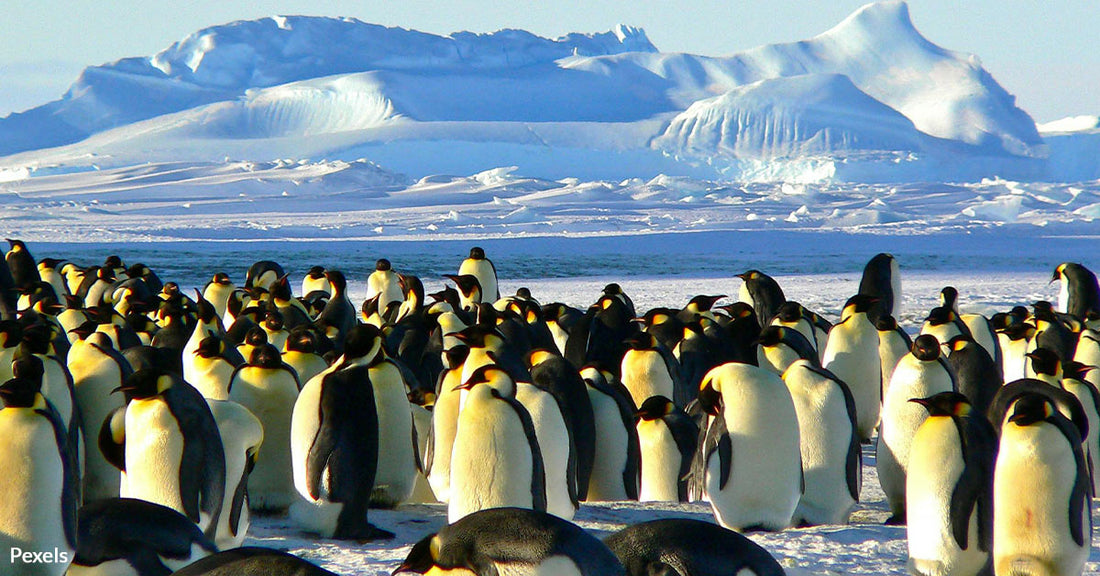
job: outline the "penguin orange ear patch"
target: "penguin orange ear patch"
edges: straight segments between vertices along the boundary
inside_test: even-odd
[[[157,389],[158,393],[163,392],[171,387],[173,383],[172,377],[168,375],[161,375],[157,380]]]
[[[440,537],[437,535],[433,536],[430,542],[429,549],[430,556],[433,562],[438,561],[442,544]]]

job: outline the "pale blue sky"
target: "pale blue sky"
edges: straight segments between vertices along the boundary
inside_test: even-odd
[[[106,63],[125,57],[150,55],[201,28],[231,21],[281,14],[348,16],[375,23],[444,34],[461,30],[489,32],[504,28],[520,28],[552,38],[566,33],[606,31],[618,23],[641,26],[660,50],[723,56],[762,44],[801,40],[827,30],[863,4],[865,0],[743,0],[739,1],[669,0],[567,0],[505,3],[480,0],[435,1],[265,0],[242,2],[231,0],[190,0],[185,2],[156,0],[16,0],[3,6],[0,16],[0,116],[60,97],[84,66]],[[931,41],[948,49],[977,54],[986,68],[1038,122],[1076,114],[1100,114],[1100,6],[1094,0],[910,0],[910,11],[916,27]]]

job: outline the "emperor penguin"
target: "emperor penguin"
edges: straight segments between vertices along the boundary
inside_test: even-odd
[[[927,417],[927,410],[908,401],[912,398],[927,398],[942,392],[957,392],[956,376],[942,356],[940,344],[934,335],[925,334],[915,338],[911,353],[902,358],[894,372],[887,394],[883,401],[882,419],[876,449],[876,467],[881,485],[893,515],[887,523],[900,523],[904,521],[906,510],[905,490],[909,456],[915,433]]]
[[[931,309],[920,330],[920,334],[926,334],[934,336],[943,348],[944,357],[950,352],[945,345],[953,338],[960,335],[964,335],[972,338],[969,329],[954,310],[945,306],[941,306]]]
[[[791,364],[781,375],[793,399],[798,422],[803,473],[806,486],[794,515],[794,523],[817,524],[846,524],[849,514],[858,502],[862,485],[862,460],[854,400],[846,385],[830,372],[819,367],[809,360],[801,359]]]
[[[579,507],[577,457],[565,411],[551,392],[526,382],[516,382],[516,398],[529,413],[543,461],[545,478],[546,512],[570,521]]]
[[[498,574],[542,574],[560,576],[625,576],[626,572],[617,558],[605,544],[575,524],[546,513],[513,507],[481,510],[426,536],[414,545],[403,562],[393,574],[467,574],[477,576],[492,576]]]
[[[1078,336],[1078,342],[1072,359],[1086,366],[1100,366],[1100,332],[1094,329],[1084,329]]]
[[[101,332],[93,332],[85,339],[74,342],[67,358],[68,365],[74,381],[75,399],[81,415],[81,426],[85,443],[85,460],[82,487],[83,500],[90,502],[102,498],[117,497],[120,489],[119,472],[103,455],[94,440],[98,438],[100,426],[110,413],[124,405],[122,397],[112,393],[132,374],[131,364],[113,346],[109,337]]]
[[[208,336],[200,341],[198,348],[193,353],[194,357],[189,363],[192,367],[190,384],[194,387],[207,399],[220,400],[226,400],[229,396],[229,388],[234,374],[238,368],[227,356],[227,346],[225,340],[210,331]]]
[[[245,289],[250,290],[257,288],[265,292],[269,291],[271,287],[277,279],[285,275],[284,269],[276,262],[268,260],[265,260],[256,262],[249,267],[246,274]]]
[[[56,408],[66,426],[70,440],[75,444],[81,471],[84,459],[80,412],[77,403],[71,374],[61,358],[51,352],[51,338],[53,326],[42,323],[38,323],[23,328],[22,356],[35,356],[40,362],[34,366],[41,366],[42,374],[39,392]],[[15,362],[11,365],[13,376],[19,377],[19,364]]]
[[[813,346],[802,333],[795,329],[781,326],[772,325],[762,329],[758,342],[758,366],[771,370],[778,375],[782,375],[790,365],[801,359],[805,359],[815,366],[819,365],[818,355]]]
[[[436,396],[432,412],[432,425],[429,436],[424,468],[434,495],[439,502],[448,503],[450,496],[450,465],[457,428],[461,393],[460,388],[463,365],[470,348],[462,344],[443,353],[446,357],[445,369],[438,377],[435,392]]]
[[[306,382],[295,403],[291,426],[291,444],[295,486],[301,498],[290,506],[290,517],[305,530],[336,539],[365,540],[392,538],[393,534],[369,523],[367,515],[378,459],[378,420],[368,366],[342,367],[338,365]]]
[[[1094,313],[1100,312],[1100,286],[1094,273],[1084,266],[1078,263],[1066,262],[1057,266],[1052,276],[1051,282],[1059,281],[1060,288],[1058,300],[1057,310],[1071,315],[1079,319],[1085,319],[1090,311]]]
[[[993,483],[993,563],[996,574],[1035,574],[1074,575],[1082,573],[1090,553],[1092,532],[1088,471],[1079,432],[1052,404],[1047,397],[1027,394],[1016,400],[1002,425]]]
[[[318,354],[317,337],[311,329],[301,327],[289,332],[286,344],[286,349],[283,353],[283,361],[296,371],[300,381],[303,385],[315,376],[328,368],[328,364],[322,356]]]
[[[278,351],[282,352],[285,348],[285,344],[288,337],[289,333],[285,326],[282,316],[278,311],[272,310],[268,310],[265,314],[260,326],[267,334],[268,343],[275,347]]]
[[[37,265],[41,280],[50,284],[54,289],[56,295],[60,299],[71,294],[68,287],[65,277],[62,273],[61,270],[66,261],[52,258],[44,258],[39,260]]]
[[[916,431],[910,455],[906,484],[907,516],[908,566],[911,574],[933,575],[946,574],[967,575],[990,574],[993,539],[993,471],[997,447],[997,436],[983,413],[974,410],[964,395],[957,392],[941,392],[931,397],[910,399],[926,409],[929,415]]]
[[[325,272],[325,277],[331,287],[332,293],[324,308],[314,321],[314,327],[321,333],[332,341],[337,352],[342,352],[347,335],[358,324],[355,308],[347,294],[347,281],[343,273],[337,270],[329,270]]]
[[[11,275],[10,269],[6,264],[0,267],[0,321],[14,321],[18,315],[18,309],[19,291]]]
[[[893,255],[886,253],[880,253],[871,258],[865,266],[858,291],[859,295],[868,296],[876,300],[868,314],[873,324],[882,316],[890,315],[896,318],[900,317],[902,306],[902,289],[900,272],[898,263]]]
[[[537,349],[528,354],[527,359],[531,376],[531,384],[551,394],[554,398],[562,415],[576,463],[577,498],[582,500],[586,499],[595,458],[596,428],[595,418],[587,387],[578,370],[559,354],[545,349]]]
[[[391,303],[399,303],[403,301],[404,296],[397,273],[393,270],[390,261],[386,259],[379,259],[376,263],[375,270],[369,275],[367,283],[367,300],[371,299],[378,295],[378,309],[382,311],[387,310]]]
[[[725,574],[763,576],[784,576],[786,572],[777,560],[765,549],[746,536],[709,522],[684,518],[669,518],[633,524],[607,537],[604,541],[625,567],[629,576],[696,576]]]
[[[553,338],[558,351],[564,356],[570,339],[573,335],[574,328],[578,325],[584,314],[579,310],[562,303],[557,302],[542,306],[542,315]]]
[[[483,248],[474,246],[471,250],[468,257],[461,264],[458,271],[458,275],[472,275],[477,278],[485,301],[494,302],[500,298],[497,273],[491,260],[486,257]]]
[[[300,386],[297,373],[283,362],[279,351],[270,343],[253,351],[250,362],[237,368],[230,381],[228,398],[246,408],[262,423],[264,451],[248,478],[249,508],[258,511],[284,511],[292,502],[295,495],[291,449],[291,421]]]
[[[476,276],[470,274],[460,275],[452,275],[448,274],[443,276],[455,283],[458,291],[460,309],[473,314],[482,302],[487,303],[479,281]]]
[[[270,288],[270,303],[281,317],[282,325],[289,329],[310,324],[313,319],[306,305],[300,300],[294,297],[288,277],[284,275],[277,279]],[[266,312],[270,315],[271,306]]]
[[[610,501],[637,500],[639,495],[640,461],[640,444],[634,420],[635,407],[630,399],[629,393],[619,384],[613,381],[613,375],[590,365],[581,370],[581,375],[585,382],[594,417],[594,463],[588,486],[587,501]]]
[[[773,317],[777,314],[779,309],[786,301],[784,294],[777,281],[766,274],[757,270],[749,270],[736,276],[743,281],[739,291],[739,301],[751,305],[756,314],[757,320],[760,326],[765,326],[769,325]]]
[[[1080,403],[1086,415],[1088,422],[1088,433],[1083,436],[1086,460],[1091,464],[1092,497],[1096,497],[1100,488],[1100,470],[1096,470],[1100,463],[1100,392],[1089,378],[1089,374],[1096,371],[1096,367],[1083,365],[1074,361],[1068,361],[1063,366],[1063,378],[1060,386],[1066,391],[1074,395]]]
[[[10,249],[4,256],[16,289],[27,289],[32,283],[42,281],[35,258],[31,254],[25,243],[20,239],[4,239],[9,243]]]
[[[363,325],[352,330],[362,332],[364,336],[356,335],[356,339],[364,338],[368,347],[353,363],[363,362],[369,369],[370,384],[373,388],[379,427],[379,458],[372,497],[372,505],[391,508],[410,498],[418,474],[416,438],[412,411],[408,397],[409,388],[397,363],[385,354],[382,332],[374,326]],[[345,349],[345,358],[350,360],[359,351],[350,346]]]
[[[245,407],[233,401],[207,399],[222,439],[225,455],[226,483],[221,514],[219,518],[214,540],[218,548],[224,549],[237,547],[243,543],[250,525],[250,475],[255,469],[260,448],[264,441],[264,427],[260,420]]]
[[[699,406],[712,416],[700,448],[701,468],[695,474],[703,474],[705,490],[719,525],[735,530],[782,530],[790,525],[804,489],[797,413],[790,391],[779,376],[763,368],[737,363],[727,363],[715,368],[705,377],[699,395]]]
[[[878,424],[882,400],[881,361],[878,350],[879,344],[879,332],[868,316],[875,302],[872,296],[858,295],[847,300],[841,315],[841,321],[834,325],[829,334],[822,361],[823,366],[847,384],[855,400],[861,440],[869,440]]]
[[[138,576],[151,576],[167,574],[217,552],[217,546],[200,531],[195,524],[173,509],[143,500],[114,497],[87,502],[79,509],[77,549],[66,574],[70,576],[100,576],[130,574]]]
[[[60,576],[65,570],[76,546],[76,524],[79,501],[79,477],[75,455],[67,435],[67,429],[57,412],[40,392],[40,380],[27,377],[15,377],[0,385],[0,400],[4,407],[0,411],[0,453],[14,465],[0,477],[0,524],[0,545],[13,552],[17,550],[50,551],[55,562],[51,564],[12,564],[8,569],[18,576],[43,574]],[[16,362],[36,362],[37,358],[29,357]]]
[[[979,414],[985,414],[991,405],[993,397],[1003,384],[998,363],[994,360],[984,347],[966,335],[958,335],[947,343],[950,351],[947,361],[956,375],[958,391],[966,397],[973,411]]]
[[[1005,382],[1011,382],[1025,377],[1027,360],[1026,354],[1031,346],[1031,342],[1035,333],[1035,327],[1031,323],[1018,322],[997,330],[999,344],[1002,350],[1001,363],[1001,369]]]
[[[488,365],[480,368],[461,386],[469,392],[460,412],[451,460],[450,495],[448,506],[448,523],[453,523],[479,510],[511,506],[546,511],[547,503],[545,472],[541,453],[531,415],[516,398],[516,384],[507,373],[496,365]]]
[[[301,288],[303,297],[308,296],[316,292],[327,294],[332,294],[332,288],[325,276],[325,267],[321,266],[312,266],[303,278]]]
[[[643,402],[636,413],[637,423],[637,433],[640,449],[640,465],[641,479],[639,489],[639,501],[688,502],[688,487],[687,476],[690,471],[698,440],[698,428],[689,416],[666,397],[658,395],[649,398]]]
[[[214,538],[222,509],[226,476],[224,448],[216,422],[206,402],[198,392],[175,375],[156,368],[146,368],[135,372],[120,386],[127,400],[121,425],[115,417],[106,418],[100,434],[102,450],[105,438],[113,439],[123,457],[121,464],[126,475],[119,496],[137,498],[164,505],[181,512],[198,525],[208,537]]]
[[[261,574],[268,576],[338,576],[333,573],[288,552],[264,547],[246,546],[227,550],[203,558],[175,572],[171,576],[231,576]]]
[[[211,303],[200,297],[197,302],[197,321],[191,334],[182,351],[183,379],[188,382],[198,381],[200,371],[195,363],[197,356],[195,352],[203,340],[213,334],[220,338],[225,338],[226,333],[219,315]],[[239,365],[244,363],[244,358],[234,349],[227,347],[224,355],[231,364]]]
[[[1039,301],[1033,304],[1034,313],[1033,318],[1036,329],[1035,334],[1028,346],[1029,351],[1038,348],[1048,348],[1057,354],[1060,359],[1064,360],[1073,358],[1077,342],[1077,337],[1057,316],[1048,302]]]
[[[804,336],[809,344],[818,354],[819,361],[822,350],[818,350],[815,326],[813,320],[814,314],[797,302],[787,300],[779,309],[776,315],[771,321],[771,325],[780,326],[797,331]]]
[[[1049,349],[1040,347],[1029,352],[1025,355],[1028,360],[1025,371],[1026,377],[1043,381],[1055,387],[1061,387],[1061,383],[1063,374],[1061,361],[1058,355],[1053,351]]]
[[[687,389],[680,377],[679,365],[671,351],[661,345],[653,335],[645,332],[638,332],[626,340],[627,349],[621,360],[620,380],[630,392],[635,405],[640,406],[649,398],[655,396],[663,396],[671,399],[681,407],[685,406],[690,400],[691,391]]]
[[[890,315],[882,315],[875,324],[879,337],[879,354],[883,387],[882,394],[885,395],[887,389],[894,370],[902,357],[910,352],[912,345],[912,339],[904,329],[899,326],[895,318]]]
[[[214,307],[216,313],[219,317],[223,317],[227,314],[229,300],[232,294],[236,289],[229,275],[223,272],[218,272],[213,276],[212,280],[205,285],[201,296]]]

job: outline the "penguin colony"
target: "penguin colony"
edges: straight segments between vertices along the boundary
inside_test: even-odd
[[[884,253],[873,258],[835,325],[786,297],[777,281],[756,269],[740,274],[739,302],[718,305],[726,296],[696,295],[684,307],[638,311],[622,286],[610,283],[588,309],[538,301],[526,288],[501,298],[495,267],[476,246],[443,291],[426,295],[422,282],[381,258],[367,280],[368,299],[356,307],[342,272],[313,266],[295,297],[289,276],[276,261],[256,261],[239,287],[222,270],[192,296],[142,264],[127,266],[115,255],[90,268],[55,259],[34,260],[26,244],[11,239],[5,265],[0,268],[0,456],[12,465],[0,479],[0,547],[51,554],[49,562],[13,562],[3,574],[332,574],[292,555],[262,548],[241,548],[253,514],[287,514],[302,530],[331,538],[364,541],[394,536],[368,521],[369,509],[411,502],[443,502],[449,525],[417,542],[395,574],[711,575],[784,574],[774,558],[739,532],[847,522],[861,495],[861,443],[874,442],[878,475],[896,524],[907,524],[910,573],[922,575],[1080,575],[1092,543],[1091,502],[1100,484],[1100,288],[1092,272],[1073,262],[1056,267],[1060,298],[986,317],[959,313],[958,292],[949,286],[914,336],[898,325],[902,286],[897,260]],[[584,501],[709,501],[718,525],[692,520],[660,520],[633,525],[600,541],[570,521]]]

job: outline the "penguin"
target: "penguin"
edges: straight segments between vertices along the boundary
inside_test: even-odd
[[[840,321],[830,330],[822,361],[822,366],[847,384],[855,399],[861,440],[870,440],[879,419],[883,391],[881,361],[878,353],[879,339],[878,331],[868,315],[875,303],[874,296],[858,295],[849,299],[844,306]]]
[[[975,411],[964,395],[957,392],[942,392],[927,398],[914,398],[909,401],[924,407],[929,414],[914,435],[906,479],[908,567],[911,574],[952,574],[967,575],[990,574],[993,531],[993,472],[997,448],[996,434],[982,412]]]
[[[468,257],[461,264],[458,271],[458,275],[472,275],[477,278],[484,299],[494,302],[500,298],[497,273],[491,260],[486,257],[483,248],[474,246],[471,250]]]
[[[374,272],[369,275],[367,283],[367,300],[378,297],[378,309],[382,311],[387,310],[391,303],[400,303],[403,299],[403,293],[401,289],[397,273],[393,271],[390,261],[386,259],[378,259],[376,263]]]
[[[382,332],[377,328],[368,324],[354,329],[366,335],[370,350],[361,356],[361,360],[369,369],[370,384],[373,388],[379,427],[379,458],[371,501],[374,506],[391,508],[408,499],[412,493],[418,471],[415,429],[408,396],[409,388],[397,363],[384,353]],[[353,354],[347,349],[344,357],[349,360]]]
[[[291,448],[295,486],[301,498],[290,506],[290,517],[304,529],[328,537],[346,540],[368,540],[393,538],[393,534],[368,523],[367,512],[377,469],[379,428],[373,390],[369,381],[369,368],[365,366],[338,366],[313,378],[302,389],[294,405],[291,427]]]
[[[308,271],[302,281],[302,294],[304,298],[318,292],[331,295],[333,289],[325,276],[325,267],[321,266],[312,266]]]
[[[868,313],[870,319],[874,324],[881,316],[888,315],[896,318],[900,317],[902,305],[902,289],[900,271],[898,263],[893,255],[886,253],[879,253],[870,259],[864,268],[857,294],[876,299]]]
[[[862,460],[854,400],[846,385],[831,373],[817,366],[811,360],[801,359],[792,363],[781,375],[793,399],[798,421],[802,467],[805,480],[805,489],[794,515],[794,523],[811,524],[846,524],[849,514],[859,501],[862,484]]]
[[[1051,282],[1059,281],[1060,287],[1057,310],[1080,319],[1085,319],[1090,312],[1096,313],[1100,312],[1100,286],[1094,273],[1079,263],[1066,262],[1057,266],[1051,278]]]
[[[278,311],[268,310],[265,314],[260,326],[267,334],[267,342],[281,352],[285,349],[285,345],[289,332],[285,327],[283,318]],[[307,326],[303,324],[301,327]]]
[[[1100,393],[1093,382],[1089,380],[1089,374],[1097,369],[1092,366],[1086,366],[1070,360],[1063,365],[1063,378],[1060,384],[1064,390],[1074,395],[1080,403],[1086,415],[1088,422],[1088,433],[1083,435],[1086,459],[1090,466],[1090,475],[1092,483],[1092,489],[1091,496],[1095,497],[1100,489],[1100,472],[1096,468],[1100,463]]]
[[[241,356],[245,358],[250,358],[255,351],[269,344],[267,334],[267,332],[258,326],[252,326],[245,335],[243,340],[240,344],[236,346],[236,352]]]
[[[1081,446],[1082,438],[1077,429],[1042,395],[1024,394],[1013,403],[1001,428],[993,485],[993,565],[996,574],[1081,574],[1090,553],[1092,529],[1087,463]]]
[[[751,305],[743,302],[739,302],[722,308],[731,316],[729,322],[724,326],[723,330],[728,338],[729,346],[725,355],[725,360],[755,365],[757,361],[756,343],[758,339],[761,328],[755,312]],[[824,350],[824,346],[820,346],[820,350]]]
[[[343,273],[336,270],[325,271],[325,278],[332,290],[331,296],[322,311],[313,322],[314,327],[322,334],[332,340],[337,352],[342,352],[347,335],[357,323],[355,307],[347,295],[347,282]]]
[[[685,307],[677,313],[678,318],[681,322],[688,323],[698,321],[701,317],[705,317],[714,320],[715,316],[712,309],[718,301],[727,297],[726,295],[717,295],[713,296],[705,295],[697,295],[692,297]]]
[[[38,359],[43,374],[40,385],[40,392],[57,410],[66,426],[70,440],[74,443],[80,466],[77,470],[82,470],[84,457],[80,413],[76,401],[72,375],[61,359],[51,352],[52,333],[54,326],[42,322],[23,327],[22,356],[33,356]],[[13,376],[19,377],[18,363],[12,363]],[[25,314],[24,319],[29,317]]]
[[[221,511],[226,481],[225,456],[222,441],[214,418],[206,402],[197,391],[173,374],[153,367],[135,371],[120,387],[127,399],[121,429],[116,429],[117,421],[112,417],[106,419],[100,434],[102,451],[104,438],[112,438],[122,454],[125,477],[119,496],[137,498],[165,505],[181,512],[200,527],[208,537],[214,539]]]
[[[41,366],[36,369],[22,368],[14,371],[30,374],[13,378],[0,385],[0,453],[14,465],[0,479],[0,541],[0,546],[12,550],[33,547],[34,551],[50,550],[55,554],[56,563],[16,568],[16,574],[63,574],[76,546],[76,525],[79,496],[77,461],[64,424],[58,413],[40,392]],[[39,362],[34,356],[15,361],[19,364]]]
[[[462,275],[452,275],[444,275],[444,277],[454,282],[457,288],[459,296],[459,309],[473,313],[479,305],[486,300],[479,282],[476,276],[470,274]]]
[[[447,368],[439,375],[435,391],[436,396],[432,412],[432,424],[425,459],[424,469],[435,498],[441,502],[448,503],[450,496],[450,465],[457,428],[461,394],[458,386],[462,383],[461,379],[464,361],[470,349],[466,346],[462,345],[450,349],[444,353],[447,358]]]
[[[958,335],[963,335],[972,338],[968,328],[962,321],[954,310],[945,306],[941,306],[932,309],[921,327],[920,334],[928,334],[934,336],[944,347],[943,354],[947,355],[946,343]]]
[[[719,525],[738,531],[757,530],[782,530],[790,525],[804,489],[797,414],[790,391],[779,376],[763,368],[728,362],[712,370],[704,379],[699,395],[699,406],[711,416],[694,474],[703,478],[706,493]]]
[[[896,524],[904,522],[906,510],[905,490],[909,456],[915,433],[927,417],[927,410],[910,402],[910,398],[927,398],[942,392],[958,392],[955,375],[942,356],[940,343],[935,336],[925,334],[915,338],[911,353],[902,358],[894,372],[887,394],[883,400],[882,417],[876,449],[876,466],[880,484],[893,514],[887,523]]]
[[[29,287],[34,283],[42,280],[35,260],[23,240],[5,239],[9,244],[10,248],[5,257],[15,288],[22,290]]]
[[[0,267],[0,321],[14,321],[18,315],[18,308],[19,292],[11,273],[10,269],[6,264]]]
[[[249,487],[250,477],[255,468],[259,451],[265,439],[264,425],[250,410],[233,400],[207,400],[222,439],[225,457],[226,482],[221,513],[216,530],[214,541],[218,548],[225,549],[239,546],[243,543],[250,525],[250,502],[252,498]]]
[[[285,275],[285,272],[281,265],[273,261],[267,260],[256,262],[249,267],[246,274],[245,289],[250,290],[257,288],[265,292],[269,291],[271,286],[279,278]]]
[[[1048,302],[1036,302],[1033,306],[1034,313],[1033,318],[1036,330],[1035,334],[1028,346],[1029,351],[1038,348],[1045,348],[1049,349],[1058,355],[1059,359],[1064,360],[1072,359],[1074,354],[1077,342],[1077,336],[1064,325],[1056,315]]]
[[[1094,329],[1084,329],[1078,336],[1078,342],[1072,359],[1086,366],[1100,366],[1100,332]]]
[[[715,320],[703,318],[683,326],[682,336],[672,351],[680,366],[680,374],[686,396],[697,390],[705,374],[714,367],[729,360],[727,354],[730,344],[725,332]]]
[[[643,331],[653,335],[661,344],[670,350],[675,350],[684,335],[683,331],[686,323],[679,317],[679,312],[670,308],[654,308],[647,311],[642,317],[634,320],[641,323]]]
[[[698,428],[692,420],[666,396],[652,396],[642,403],[635,415],[637,419],[637,432],[640,449],[640,463],[641,479],[639,490],[639,501],[659,501],[684,502],[688,501],[687,474],[691,470],[692,459],[697,446]]]
[[[997,334],[991,321],[983,315],[974,313],[965,313],[960,315],[961,321],[966,325],[973,340],[989,354],[995,363],[995,368],[999,371],[1002,364],[1002,352]]]
[[[564,356],[577,367],[594,362],[613,369],[618,376],[628,346],[625,341],[638,331],[638,326],[632,320],[637,317],[633,312],[633,306],[616,284],[612,294],[603,294],[596,303],[589,307],[575,328],[575,332],[569,339]]]
[[[223,551],[203,558],[175,572],[172,576],[233,576],[259,574],[267,576],[338,576],[334,573],[321,568],[288,552],[268,548],[247,546]]]
[[[271,286],[269,290],[270,302],[281,317],[283,326],[289,329],[310,324],[313,320],[309,311],[303,303],[294,297],[288,278],[285,274],[278,278]],[[270,309],[266,312],[270,313]]]
[[[1011,382],[1025,377],[1027,361],[1026,354],[1031,346],[1031,342],[1036,328],[1030,323],[1019,322],[998,330],[998,341],[1002,351],[1001,371],[1005,382]]]
[[[806,337],[798,330],[781,326],[771,325],[761,331],[758,343],[758,366],[771,370],[781,376],[791,364],[800,359],[805,359],[815,366],[819,366],[818,354]]]
[[[749,270],[736,276],[744,281],[739,290],[739,300],[752,306],[760,326],[767,326],[778,312],[779,308],[785,303],[786,299],[780,286],[773,278],[757,270]]]
[[[810,345],[818,354],[819,361],[822,350],[818,350],[815,327],[813,321],[814,314],[797,302],[788,301],[778,308],[776,316],[771,320],[771,325],[780,326],[797,331],[802,334]]]
[[[300,386],[298,376],[294,370],[283,362],[279,351],[270,343],[254,350],[248,363],[237,368],[230,380],[228,399],[247,408],[263,425],[264,453],[248,477],[249,507],[256,511],[283,511],[293,502],[295,492],[291,448],[291,421]]]
[[[640,464],[640,444],[634,420],[635,407],[621,384],[615,386],[608,379],[612,374],[600,371],[596,366],[587,366],[580,372],[586,386],[594,418],[594,463],[589,481],[587,501],[610,501],[637,500],[639,496]]]
[[[662,396],[672,399],[682,409],[690,400],[691,390],[687,389],[680,377],[680,369],[677,361],[670,351],[659,343],[653,335],[643,332],[638,332],[626,340],[627,349],[621,360],[620,378],[622,383],[630,392],[635,405],[640,406],[649,398],[655,396]]]
[[[448,573],[490,576],[501,574],[543,574],[559,576],[626,576],[623,566],[607,546],[579,526],[546,513],[513,507],[504,507],[479,511],[426,536],[413,545],[408,555],[393,574],[441,574]]]
[[[966,397],[973,410],[979,414],[985,414],[991,405],[993,397],[1003,384],[997,363],[983,347],[966,335],[958,335],[947,343],[950,353],[946,358],[947,362],[956,375],[958,391]]]
[[[545,480],[546,512],[570,521],[579,507],[577,460],[577,453],[565,414],[554,395],[548,391],[525,382],[516,382],[516,399],[527,411],[530,416],[542,459]]]
[[[629,576],[704,576],[725,574],[763,576],[782,576],[786,574],[782,566],[769,552],[746,536],[708,522],[685,518],[669,518],[633,524],[607,537],[604,542],[620,560]]]
[[[67,571],[67,576],[93,576],[113,574],[135,574],[139,576],[156,576],[170,573],[217,552],[217,546],[200,531],[194,523],[173,509],[143,500],[113,497],[85,503],[79,510],[77,547],[72,562]]]
[[[569,339],[573,337],[573,331],[585,314],[577,309],[562,303],[552,303],[542,306],[542,315],[551,333],[558,351],[564,356],[568,345]]]
[[[462,518],[483,509],[510,506],[547,511],[546,479],[541,451],[530,414],[516,398],[516,384],[505,371],[494,365],[480,367],[461,387],[469,392],[459,415],[450,468],[450,496],[448,504],[448,522],[453,524]]]
[[[878,349],[880,361],[883,389],[881,394],[885,395],[894,370],[902,357],[910,352],[912,345],[912,339],[898,324],[895,318],[890,315],[882,315],[878,320],[875,325],[879,338],[879,345]]]
[[[527,357],[532,385],[551,394],[554,398],[563,417],[572,450],[575,454],[576,466],[577,498],[582,500],[586,499],[595,458],[596,428],[595,418],[587,387],[578,370],[560,355],[545,349],[531,351]]]
[[[1063,373],[1061,362],[1058,355],[1054,351],[1041,347],[1033,350],[1025,355],[1028,360],[1025,373],[1026,377],[1043,381],[1055,387],[1060,387]]]
[[[98,437],[100,425],[109,414],[124,405],[122,398],[112,393],[133,373],[130,363],[114,347],[106,334],[95,332],[74,343],[67,358],[68,367],[73,378],[75,398],[81,417],[82,435],[86,444],[84,449],[85,459],[82,487],[83,499],[89,502],[103,498],[117,497],[120,489],[119,472],[101,453],[94,441]]]
[[[232,294],[236,289],[229,275],[223,272],[218,272],[213,276],[212,280],[205,285],[202,292],[202,297],[212,304],[218,316],[223,317],[227,314],[228,304]]]
[[[238,368],[227,356],[227,349],[225,341],[211,330],[208,336],[200,341],[198,348],[193,353],[194,357],[190,363],[192,368],[190,384],[198,390],[205,398],[215,400],[225,400],[229,398],[229,390],[234,374]]]
[[[1077,428],[1078,435],[1083,439],[1088,438],[1090,431],[1088,416],[1080,402],[1075,395],[1057,386],[1035,379],[1020,379],[1006,384],[1000,388],[995,396],[987,414],[989,420],[1000,435],[1002,426],[1011,411],[1014,404],[1022,397],[1029,394],[1043,396],[1064,416]]]
[[[287,339],[285,351],[282,356],[285,363],[295,370],[299,377],[299,382],[303,384],[328,368],[328,364],[321,355],[317,354],[317,336],[309,329],[301,327],[290,332]]]
[[[182,376],[185,381],[192,382],[199,380],[200,369],[196,364],[197,355],[195,353],[202,341],[213,334],[224,340],[226,335],[221,319],[213,305],[200,296],[197,301],[197,320],[190,336],[182,350]],[[223,354],[228,362],[236,366],[244,363],[244,358],[231,346],[227,345]]]

